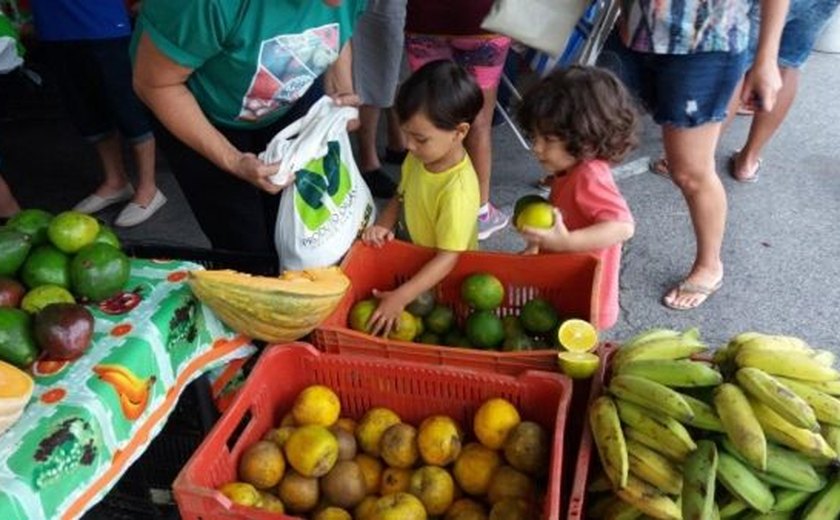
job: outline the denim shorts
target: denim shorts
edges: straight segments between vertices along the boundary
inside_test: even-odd
[[[89,142],[97,142],[111,135],[116,127],[128,143],[134,144],[150,139],[152,135],[149,113],[133,91],[131,65],[129,55],[129,37],[112,39],[56,42],[44,42],[43,47],[50,71],[58,87],[70,118],[82,136]]]
[[[627,48],[614,33],[610,38],[599,58],[598,64],[613,71],[651,114],[656,124],[684,128],[692,128],[711,122],[724,121],[730,98],[743,72],[746,53],[708,52],[689,54],[662,55],[637,52]]]
[[[799,68],[803,66],[809,56],[819,36],[839,4],[840,0],[791,0],[780,43],[778,62],[781,67],[790,68]],[[760,10],[755,6],[751,11],[751,25],[749,63],[751,63],[757,46],[760,23]]]

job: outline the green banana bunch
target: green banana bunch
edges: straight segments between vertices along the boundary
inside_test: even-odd
[[[840,379],[840,372],[826,366],[819,361],[809,357],[807,353],[793,350],[758,350],[752,349],[746,350],[742,346],[736,356],[736,364],[740,367],[748,367],[759,368],[772,375],[781,376],[809,381],[832,381]]]
[[[632,475],[629,475],[626,487],[616,490],[616,494],[623,500],[632,505],[643,513],[658,519],[667,520],[681,520],[682,516],[679,506],[669,497],[657,488],[639,479]]]
[[[829,446],[836,452],[840,455],[840,426],[829,424],[822,424],[821,432],[823,437],[826,441]]]
[[[734,496],[745,502],[752,508],[763,513],[770,512],[774,504],[775,498],[769,487],[756,476],[748,467],[733,456],[724,451],[719,451],[718,456],[717,477],[721,484]]]
[[[801,518],[803,520],[818,520],[837,519],[840,515],[840,478],[835,476],[831,482],[819,493],[811,499],[805,509]]]
[[[608,507],[606,508],[602,517],[605,520],[635,520],[643,515],[643,513],[632,505],[620,499],[610,503]]]
[[[642,407],[621,399],[614,400],[621,421],[627,426],[632,428],[648,438],[653,439],[653,444],[641,442],[647,446],[676,460],[683,460],[687,454],[696,449],[696,445],[687,429],[681,423],[670,417],[662,415],[657,415]]]
[[[840,396],[840,380],[834,381],[823,381],[819,382],[813,381],[804,381],[800,381],[800,382],[809,386],[824,393],[834,396]]]
[[[613,366],[618,367],[630,361],[658,359],[663,360],[670,360],[687,358],[694,354],[707,350],[707,346],[696,338],[696,335],[687,332],[676,336],[667,336],[636,343],[626,344],[618,351],[613,360]]]
[[[779,378],[779,380],[791,390],[808,405],[812,408],[817,420],[823,423],[840,426],[840,401],[832,396],[814,388],[805,383],[786,378]],[[779,414],[786,418],[786,415]]]
[[[681,493],[683,486],[683,473],[669,459],[635,440],[627,439],[628,456],[630,473],[668,494],[676,495]]]
[[[792,512],[778,512],[772,511],[767,513],[753,512],[746,515],[742,520],[793,520]]]
[[[757,368],[746,367],[739,369],[736,373],[736,379],[740,387],[754,398],[768,406],[781,416],[796,426],[809,429],[813,431],[819,431],[819,426],[814,411],[811,406],[791,389],[789,385]],[[840,401],[837,401],[838,409],[840,409]]]
[[[641,332],[623,343],[620,350],[632,349],[641,344],[656,340],[667,338],[675,338],[681,336],[681,332],[677,330],[664,328],[653,328]]]
[[[598,471],[594,476],[589,479],[589,483],[587,487],[587,491],[591,493],[596,493],[610,491],[612,490],[612,484],[608,477],[603,471]]]
[[[727,436],[735,446],[740,454],[754,467],[763,471],[767,468],[767,444],[764,430],[755,415],[749,401],[739,387],[730,383],[724,383],[716,388],[714,392],[714,403],[717,412]]]
[[[631,375],[645,378],[670,387],[698,387],[715,386],[723,382],[723,377],[717,370],[705,363],[685,359],[669,360],[642,359],[642,360],[629,361],[618,366],[617,373],[621,375]]]
[[[770,485],[814,493],[823,488],[826,483],[804,456],[768,442],[767,470],[762,472],[753,468],[753,473],[760,479]],[[722,443],[723,447],[729,454],[734,456],[745,464],[749,464],[740,454],[729,438],[723,438]]]
[[[708,440],[699,440],[697,444],[697,449],[689,455],[684,464],[683,473],[683,484],[681,498],[682,515],[684,520],[704,520],[712,518],[715,504],[715,487],[718,457],[717,449],[714,443]]]
[[[590,426],[603,468],[614,489],[620,489],[627,485],[629,466],[626,442],[622,430],[615,404],[609,396],[604,395],[595,400],[590,410]]]
[[[685,446],[677,443],[663,442],[659,439],[641,431],[631,426],[625,426],[624,433],[627,440],[634,440],[658,452],[675,461],[680,462],[684,461],[685,459],[692,450],[688,450]]]
[[[714,408],[705,402],[689,395],[685,394],[680,394],[685,401],[687,402],[694,413],[694,419],[688,422],[689,425],[704,430],[724,433],[723,426]]]
[[[608,388],[610,392],[617,397],[684,422],[688,422],[694,418],[694,413],[679,393],[659,383],[641,377],[628,375],[615,375],[611,380]]]
[[[735,361],[735,357],[742,347],[747,346],[747,349],[764,350],[810,350],[805,342],[798,338],[787,336],[777,336],[754,332],[743,332],[733,337],[726,346],[717,350],[713,356],[713,360],[717,365],[722,366],[727,365]]]
[[[719,512],[721,519],[728,519],[737,517],[750,508],[748,504],[742,500],[736,497],[732,497],[727,503],[720,507]]]
[[[837,453],[832,449],[821,435],[806,429],[797,427],[788,422],[767,406],[760,402],[751,399],[750,404],[762,428],[769,439],[809,456],[831,460],[837,459]]]
[[[775,502],[773,507],[773,511],[780,512],[793,512],[808,501],[814,494],[813,492],[790,489],[781,487],[776,489],[774,494],[775,498]]]

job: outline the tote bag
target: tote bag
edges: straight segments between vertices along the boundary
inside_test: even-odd
[[[496,0],[481,26],[485,30],[506,35],[535,49],[557,56],[563,52],[576,24],[589,4],[589,0]]]

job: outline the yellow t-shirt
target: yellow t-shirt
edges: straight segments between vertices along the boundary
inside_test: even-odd
[[[477,231],[477,219],[480,202],[479,186],[476,173],[468,155],[456,165],[445,171],[436,173],[428,171],[421,162],[409,152],[402,166],[401,180],[398,191],[403,196],[403,210],[405,223],[412,242],[418,245],[449,251],[473,250],[478,248]]]

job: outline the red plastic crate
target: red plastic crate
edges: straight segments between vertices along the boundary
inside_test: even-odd
[[[585,409],[581,411],[576,406],[576,416],[579,420],[581,425],[580,442],[577,452],[577,458],[574,468],[571,491],[568,502],[567,520],[579,520],[585,518],[588,476],[593,464],[593,454],[597,455],[588,418],[588,411],[592,402],[603,393],[609,369],[609,365],[617,349],[612,346],[603,346],[600,353],[601,364],[597,373],[592,379],[589,393],[586,402]]]
[[[372,289],[390,290],[407,280],[435,255],[435,250],[394,240],[379,250],[357,241],[340,265],[352,282],[351,288],[331,315],[312,335],[313,344],[326,352],[371,356],[483,370],[514,375],[528,369],[557,370],[556,348],[521,352],[503,352],[421,344],[376,337],[350,329],[347,324],[350,310],[355,302],[371,297]],[[590,254],[553,254],[530,256],[485,252],[464,252],[451,273],[437,286],[437,300],[452,307],[461,325],[471,310],[460,299],[460,285],[468,275],[478,272],[490,272],[500,279],[505,288],[505,299],[498,312],[501,316],[515,314],[530,298],[541,297],[550,301],[561,316],[586,319],[598,328],[597,315],[600,280],[600,259]]]
[[[310,384],[323,384],[335,390],[341,400],[342,414],[358,420],[371,407],[384,406],[394,410],[406,422],[416,425],[432,414],[446,414],[468,428],[477,409],[487,398],[503,397],[518,407],[523,418],[537,422],[553,434],[549,477],[542,518],[554,520],[560,516],[564,434],[572,390],[571,381],[563,375],[536,371],[526,372],[517,377],[452,368],[360,357],[345,357],[320,353],[306,343],[269,347],[263,354],[243,387],[228,409],[179,474],[172,486],[182,519],[236,519],[275,520],[293,518],[235,505],[217,491],[217,487],[236,478],[237,461],[245,448],[258,440],[290,410],[297,394]]]

